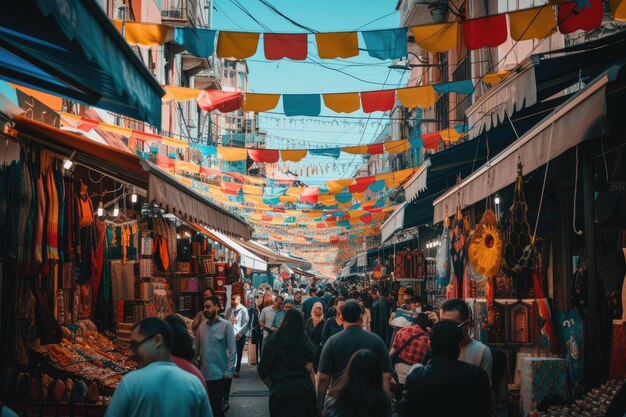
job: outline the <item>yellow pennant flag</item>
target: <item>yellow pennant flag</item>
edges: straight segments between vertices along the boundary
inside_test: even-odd
[[[163,136],[161,142],[164,145],[172,147],[183,148],[188,148],[188,142],[185,141],[172,138]]]
[[[400,183],[407,179],[414,171],[412,167],[408,169],[401,170],[399,171],[395,171],[393,174],[393,179],[396,181]]]
[[[122,31],[127,42],[132,45],[138,45],[144,47],[150,47],[158,45],[162,45],[166,42],[169,26],[158,24],[131,22],[113,21],[118,30]]]
[[[245,201],[252,204],[259,205],[264,205],[261,195],[244,194],[244,201]]]
[[[317,219],[321,217],[323,213],[323,211],[310,211],[306,213],[306,217],[310,219]]]
[[[397,89],[397,94],[398,98],[404,107],[409,108],[416,108],[414,107],[426,108],[430,107],[436,103],[437,95],[432,85],[427,86],[423,86],[404,88]]]
[[[353,225],[359,224],[361,220],[360,219],[360,215],[359,217],[351,218],[349,220],[350,224]]]
[[[298,196],[301,195],[304,189],[304,187],[289,187],[287,190],[286,195],[294,196]]]
[[[431,52],[444,52],[456,48],[459,36],[459,26],[457,22],[453,22],[449,23],[443,23],[411,27],[415,41],[421,48]]]
[[[245,93],[243,99],[242,106],[242,110],[247,111],[263,112],[268,111],[274,109],[277,105],[280,98],[280,94],[265,94]]]
[[[359,55],[358,46],[358,39],[357,32],[331,32],[329,33],[316,33],[315,35],[319,57],[323,59],[348,58]]]
[[[280,150],[282,162],[283,161],[290,161],[297,162],[303,159],[307,155],[308,151],[306,150]]]
[[[364,193],[352,193],[352,197],[354,201],[362,201],[364,198]]]
[[[100,123],[99,127],[104,130],[109,132],[127,137],[130,137],[132,134],[132,129],[118,126],[111,124],[100,122]]]
[[[247,148],[226,147],[218,146],[217,149],[218,158],[223,160],[230,161],[239,161],[247,159]]]
[[[259,33],[239,32],[219,32],[217,46],[217,56],[225,58],[230,58],[243,59],[248,58],[256,53],[257,48],[260,35]]]
[[[190,162],[178,160],[176,160],[175,163],[175,170],[178,171],[183,171],[194,174],[199,174],[200,172],[200,166],[196,164]]]
[[[544,7],[518,11],[509,13],[510,34],[512,39],[516,41],[535,39],[542,39],[547,37],[556,32],[557,26],[557,22],[554,7],[549,5],[544,6]]]
[[[296,203],[297,201],[297,196],[279,196],[279,201],[285,203]],[[291,214],[289,215],[293,215],[295,214]]]
[[[400,140],[385,142],[384,145],[386,152],[391,153],[400,153],[410,149],[411,146],[408,140],[404,139]]]
[[[452,142],[453,143],[458,141],[463,135],[463,134],[456,131],[456,129],[452,128],[447,128],[449,129],[445,129],[438,132],[443,140],[448,142]]]
[[[482,77],[483,82],[492,86],[496,85],[503,81],[510,73],[510,71],[503,70],[498,72],[492,73],[487,74]]]
[[[243,183],[242,188],[244,194],[263,195],[263,187],[259,186],[249,185],[244,184]]]
[[[339,94],[322,94],[325,106],[337,113],[351,113],[360,109],[360,97],[358,93],[343,93]]]
[[[356,154],[360,155],[367,154],[368,152],[368,146],[366,145],[363,145],[359,146],[353,146],[341,148],[341,152],[342,151],[349,154]]]
[[[198,89],[185,87],[175,86],[164,86],[166,94],[162,97],[162,101],[166,102],[173,100],[177,102],[182,102],[196,99],[202,90]]]
[[[326,195],[319,195],[318,198],[318,202],[323,205],[326,206],[331,206],[335,204],[336,203],[334,194],[328,194]]]

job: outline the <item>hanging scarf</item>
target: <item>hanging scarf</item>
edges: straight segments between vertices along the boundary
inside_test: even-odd
[[[464,271],[465,247],[465,236],[463,230],[463,219],[460,210],[456,218],[452,235],[450,252],[454,274],[456,278],[458,286],[462,288],[462,283]]]
[[[322,321],[324,320],[324,310],[322,305],[320,302],[316,302],[313,306],[311,312],[311,316],[312,322],[315,328]],[[318,315],[315,314],[315,310],[317,306],[321,307],[321,313]]]

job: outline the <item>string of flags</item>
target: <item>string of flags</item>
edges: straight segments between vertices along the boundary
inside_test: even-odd
[[[181,27],[158,24],[114,20],[114,24],[123,34],[128,43],[144,47],[151,47],[172,41],[182,46],[192,55],[203,58],[215,55],[224,58],[246,59],[256,54],[262,37],[264,57],[269,60],[287,59],[304,61],[308,57],[309,36],[313,36],[320,59],[348,58],[358,56],[361,49],[371,57],[383,60],[407,57],[407,38],[410,30],[418,47],[429,52],[444,52],[458,47],[461,31],[465,46],[470,50],[488,47],[495,47],[507,41],[508,37],[515,41],[544,38],[550,36],[557,28],[563,35],[578,30],[593,30],[601,24],[603,15],[603,0],[579,0],[575,2],[561,2],[556,5],[551,4],[460,21],[379,30],[315,33],[273,33],[222,31],[200,28]],[[615,20],[626,20],[626,12],[621,0],[610,0],[609,5]],[[358,41],[360,33],[363,44]]]

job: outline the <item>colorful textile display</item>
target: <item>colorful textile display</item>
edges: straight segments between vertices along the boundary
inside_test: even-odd
[[[465,247],[465,237],[463,227],[463,219],[460,211],[458,209],[452,233],[450,245],[450,251],[452,268],[455,276],[458,287],[462,288],[462,282],[464,275]]]
[[[436,264],[437,282],[442,286],[448,286],[451,271],[450,258],[450,240],[449,221],[446,217],[444,221],[444,226],[437,249],[436,258]]]
[[[521,395],[522,401],[520,415],[528,416],[530,412],[536,409],[538,404],[545,398],[549,396],[559,398],[563,401],[568,400],[567,381],[567,364],[565,360],[560,358],[545,358],[525,357],[520,360],[521,382]]]
[[[569,312],[558,312],[557,319],[559,338],[564,351],[565,351],[570,379],[575,382],[580,382],[584,380],[583,361],[584,346],[583,345],[583,323],[582,318],[577,309],[571,309]]]

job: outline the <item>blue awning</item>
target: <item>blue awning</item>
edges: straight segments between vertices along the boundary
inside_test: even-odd
[[[160,129],[161,123],[161,97],[165,94],[162,88],[115,28],[98,4],[93,0],[24,0],[6,2],[0,15],[0,78],[11,82],[145,121]]]

